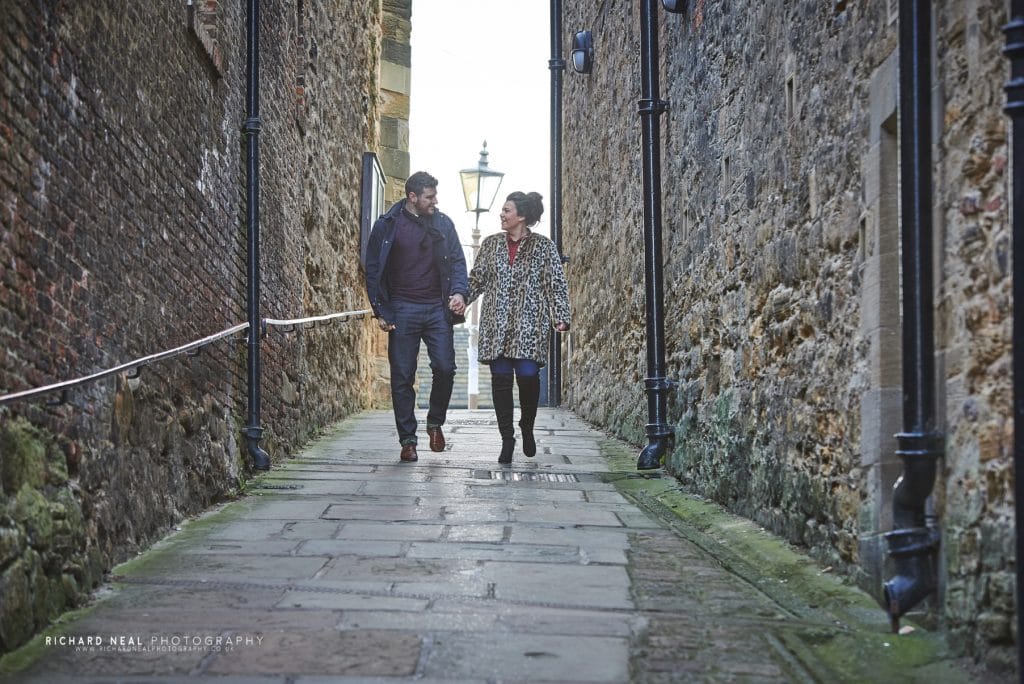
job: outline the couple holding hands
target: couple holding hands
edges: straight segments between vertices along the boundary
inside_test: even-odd
[[[463,316],[469,304],[482,295],[478,359],[490,367],[494,408],[502,443],[498,463],[511,464],[515,447],[513,383],[519,384],[520,426],[523,453],[530,458],[537,454],[533,430],[540,394],[539,370],[547,361],[550,330],[568,331],[570,322],[568,290],[560,256],[552,240],[529,229],[537,224],[544,210],[541,196],[537,192],[508,194],[500,212],[501,232],[484,238],[468,278],[463,248],[450,218],[437,211],[437,180],[426,172],[416,172],[405,182],[406,198],[378,219],[371,232],[366,257],[366,289],[380,329],[387,331],[392,401],[403,461],[418,461],[414,385],[420,341],[426,344],[432,372],[432,383],[426,427],[431,449],[438,452],[445,448],[443,430],[456,369],[452,327],[455,316]]]

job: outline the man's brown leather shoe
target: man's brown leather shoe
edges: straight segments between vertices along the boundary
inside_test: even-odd
[[[430,449],[435,452],[441,452],[444,450],[446,443],[441,427],[428,427],[427,431],[429,438]]]
[[[400,458],[401,461],[410,462],[414,462],[418,460],[418,457],[416,448],[416,444],[407,444],[402,447]]]

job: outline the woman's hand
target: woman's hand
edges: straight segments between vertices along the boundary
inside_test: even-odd
[[[569,329],[569,324],[564,322],[560,321],[555,324],[555,329],[560,332],[567,332]]]

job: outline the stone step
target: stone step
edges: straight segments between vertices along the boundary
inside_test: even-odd
[[[457,370],[450,405],[452,409],[469,408],[469,358],[468,354],[470,334],[467,326],[456,326],[454,330],[454,340]],[[421,345],[417,369],[417,406],[421,409],[428,408],[430,388],[432,383],[429,359],[425,345]],[[489,365],[479,363],[478,376],[478,408],[493,408]],[[518,405],[518,390],[514,389],[516,402]]]

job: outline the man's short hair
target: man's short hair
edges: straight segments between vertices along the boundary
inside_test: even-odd
[[[428,173],[423,171],[419,171],[411,175],[406,182],[405,187],[406,197],[410,192],[418,195],[422,194],[425,188],[436,188],[438,184],[438,180]]]

